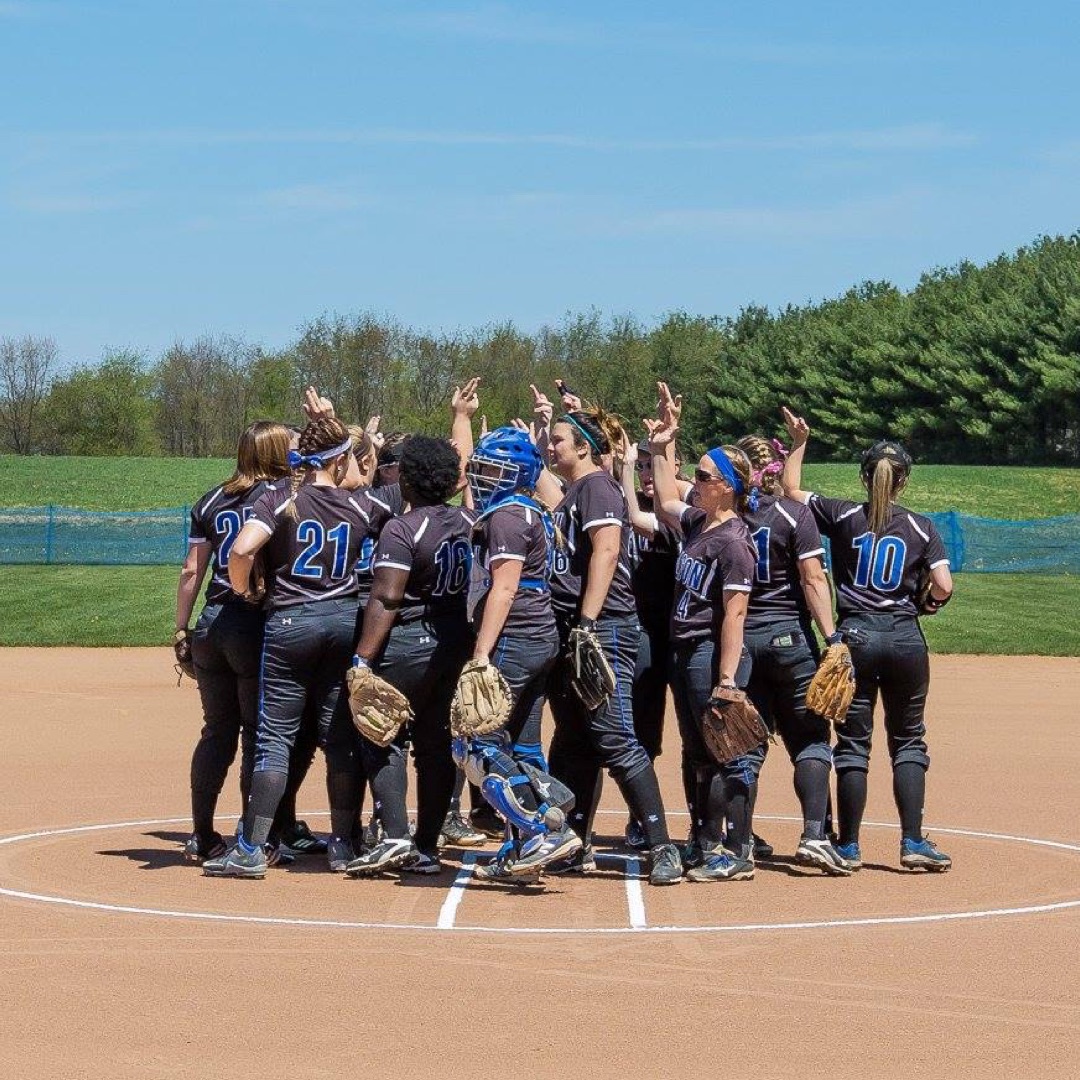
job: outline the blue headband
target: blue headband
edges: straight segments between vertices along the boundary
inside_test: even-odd
[[[577,429],[597,454],[602,456],[603,452],[589,433],[571,414],[565,414],[560,418],[569,423]]]
[[[744,487],[733,466],[726,454],[720,446],[707,451],[706,456],[714,463],[720,475],[733,489],[737,497],[742,496]]]
[[[333,448],[305,456],[296,450],[289,450],[287,457],[287,463],[291,469],[297,469],[304,466],[316,469],[324,469],[329,460],[351,450],[352,441],[350,436],[341,444]]]

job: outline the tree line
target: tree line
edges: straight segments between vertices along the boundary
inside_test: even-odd
[[[691,451],[752,431],[779,434],[779,404],[788,403],[812,422],[817,455],[843,461],[883,434],[900,439],[923,461],[945,463],[1080,464],[1080,235],[1044,238],[980,267],[967,262],[926,273],[909,292],[884,282],[867,282],[834,299],[774,311],[751,305],[729,317],[673,313],[651,328],[631,316],[606,318],[596,312],[567,316],[560,324],[529,334],[508,323],[442,335],[422,334],[376,314],[325,315],[308,322],[289,346],[273,351],[218,335],[175,344],[154,360],[133,351],[108,351],[101,361],[58,373],[56,347],[48,338],[0,338],[0,445],[14,453],[230,456],[242,426],[262,416],[298,422],[302,388],[315,384],[349,421],[381,413],[384,430],[443,432],[452,388],[471,375],[481,375],[483,410],[494,425],[530,411],[532,382],[551,394],[555,378],[562,378],[578,393],[629,420],[637,432],[639,417],[653,414],[658,378],[684,395],[683,440]]]

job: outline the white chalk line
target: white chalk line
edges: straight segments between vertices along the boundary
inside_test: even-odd
[[[634,925],[634,911],[631,907],[631,925],[620,927],[515,927],[459,926],[456,922],[456,909],[475,865],[463,866],[449,890],[458,893],[449,926],[263,916],[172,910],[95,902],[15,890],[0,885],[0,896],[29,901],[96,911],[190,920],[310,928],[399,930],[425,932],[442,929],[458,933],[516,935],[588,935],[720,933],[734,933],[828,929],[942,923],[1059,912],[1080,908],[1080,899],[1025,906],[893,916],[778,922],[684,926]],[[188,816],[64,827],[0,837],[0,847],[36,839],[148,826],[189,823]],[[938,834],[962,836],[975,839],[1016,843],[1080,853],[1080,845],[1051,840],[975,830],[936,826],[930,830]],[[631,865],[639,860],[614,853],[601,853],[598,857],[622,860],[640,889],[640,876]],[[796,817],[781,815],[757,815],[758,820],[801,821]],[[896,823],[865,821],[864,827],[896,829]],[[307,812],[304,817],[326,816],[325,812]],[[448,896],[440,913],[440,920],[452,897]],[[475,864],[475,853],[467,853],[462,863],[471,856]],[[640,918],[644,922],[644,902]],[[621,811],[600,811],[617,814]]]
[[[464,892],[473,874],[477,859],[476,852],[466,852],[462,859],[462,865],[451,886],[440,910],[436,925],[439,930],[454,930],[457,911],[464,897]]]

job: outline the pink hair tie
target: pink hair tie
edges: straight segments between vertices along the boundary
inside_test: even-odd
[[[772,447],[780,456],[782,460],[786,459],[789,455],[789,451],[781,441],[773,438],[770,442]]]

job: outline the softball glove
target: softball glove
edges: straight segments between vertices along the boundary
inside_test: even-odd
[[[572,629],[569,636],[569,648],[571,669],[570,678],[572,687],[586,708],[591,712],[603,706],[615,689],[615,676],[598,638],[592,629],[579,626]]]
[[[362,736],[379,746],[387,746],[394,740],[403,725],[412,719],[412,711],[408,699],[397,689],[369,668],[361,666],[350,668],[346,676],[349,693],[349,704],[354,724]]]
[[[451,732],[456,737],[471,737],[489,734],[504,726],[509,718],[512,706],[512,693],[507,682],[499,670],[486,659],[472,659],[465,664],[458,681],[451,705]]]
[[[744,692],[733,687],[717,686],[713,691],[709,702],[701,719],[701,732],[706,748],[716,763],[723,765],[761,746],[769,737],[769,732],[756,708]]]
[[[173,638],[173,644],[175,659],[174,668],[180,680],[186,675],[194,680],[196,676],[192,657],[191,632],[187,629],[176,629]]]
[[[850,651],[846,644],[839,643],[828,646],[808,688],[806,696],[806,706],[835,725],[843,722],[854,695],[855,687],[855,678]]]

